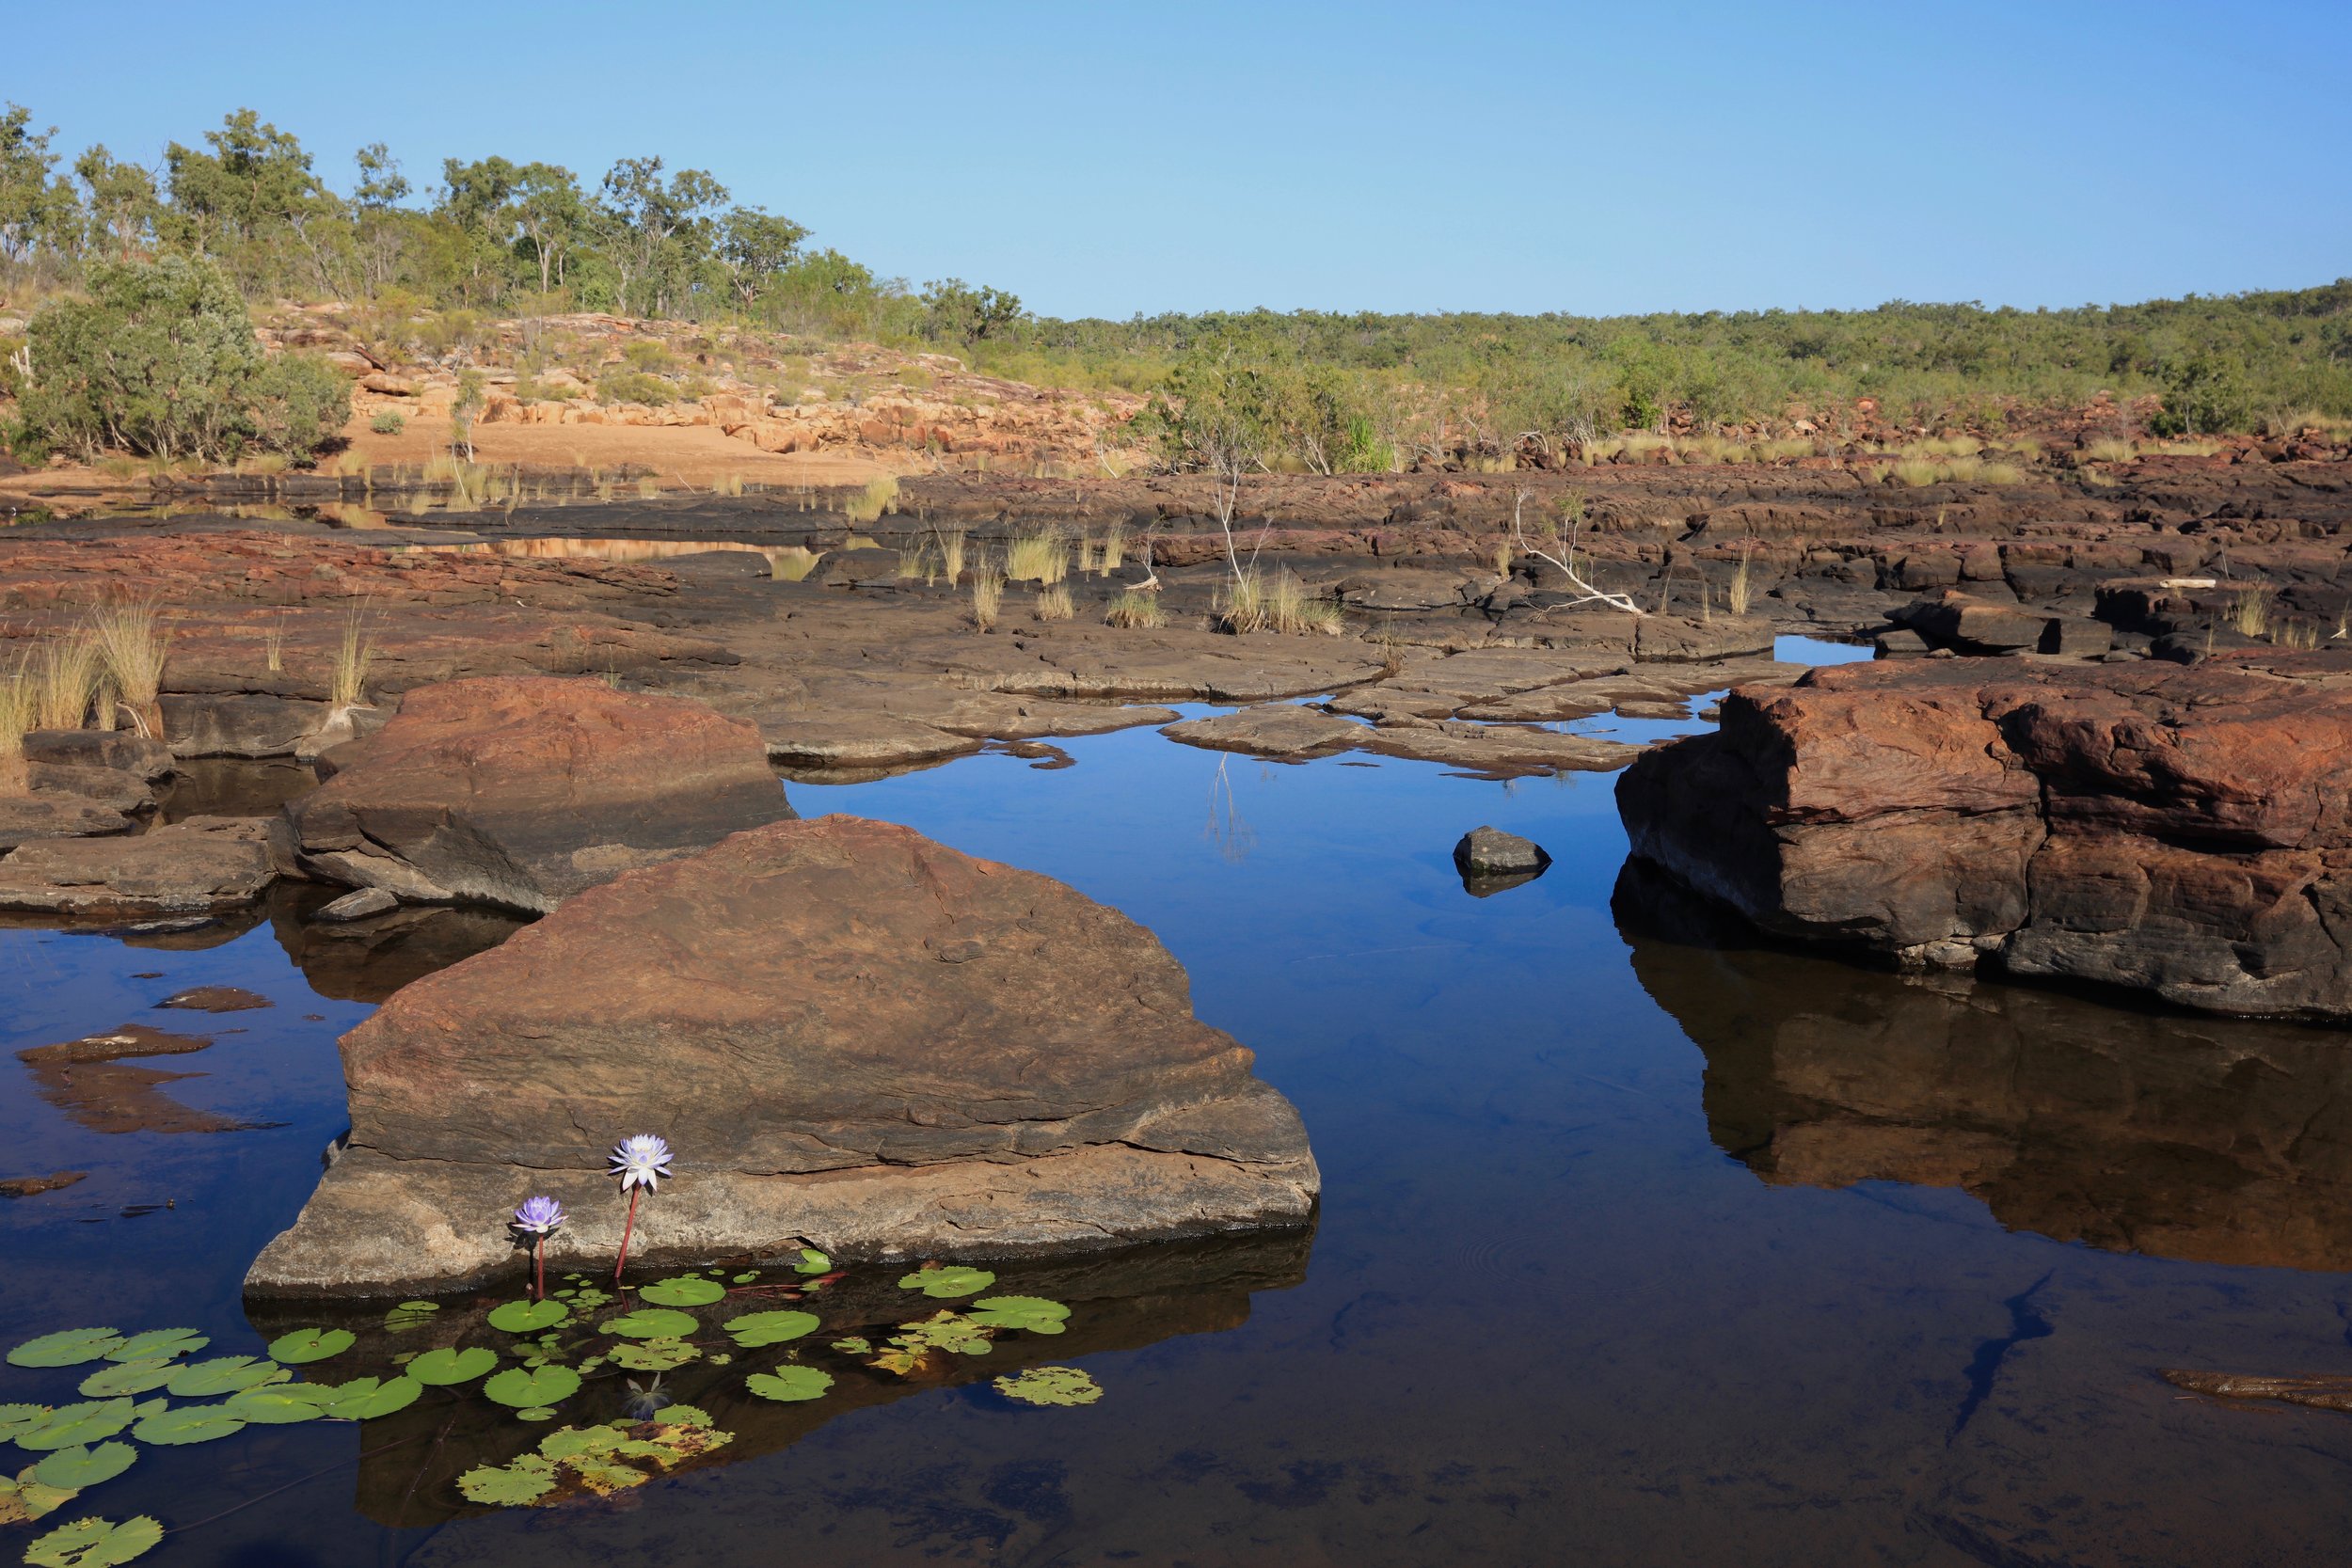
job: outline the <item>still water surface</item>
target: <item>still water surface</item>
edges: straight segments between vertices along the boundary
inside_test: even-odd
[[[2179,1395],[2157,1368],[2352,1372],[2352,1164],[2340,1034],[2180,1018],[1998,984],[1917,983],[1726,938],[1668,891],[1620,875],[1625,848],[1605,774],[1498,786],[1408,762],[1272,765],[1180,747],[1146,731],[1066,742],[1070,768],[992,754],[868,784],[790,787],[801,811],[871,815],[1063,879],[1142,921],[1186,964],[1201,1016],[1239,1036],[1305,1116],[1327,1182],[1313,1234],[1167,1251],[1028,1281],[1079,1313],[1057,1357],[1086,1367],[1107,1392],[1083,1410],[1018,1410],[972,1383],[803,1406],[739,1444],[739,1458],[581,1508],[470,1513],[416,1457],[447,1433],[362,1459],[377,1426],[257,1427],[206,1447],[152,1449],[72,1512],[154,1513],[176,1530],[149,1560],[162,1564],[868,1563],[2279,1563],[2336,1561],[2352,1508],[2352,1416],[2219,1406]],[[304,926],[298,895],[249,928],[164,939],[0,930],[0,1175],[87,1170],[72,1188],[0,1204],[9,1339],[88,1323],[205,1328],[216,1353],[259,1350],[237,1288],[250,1257],[299,1208],[343,1113],[334,1040],[399,981],[499,937],[501,923],[463,916],[366,951]],[[214,1042],[114,1069],[138,1077],[60,1086],[11,1054],[135,1022]],[[1482,899],[1463,890],[1448,851],[1481,822],[1536,838],[1556,859],[1543,879]],[[192,985],[242,985],[275,1006],[218,1015],[155,1009]],[[68,1400],[73,1374],[2,1370],[0,1399]]]

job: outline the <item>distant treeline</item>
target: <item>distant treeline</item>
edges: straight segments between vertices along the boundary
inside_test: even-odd
[[[1870,309],[1629,316],[1256,312],[1067,321],[1030,314],[1013,293],[948,277],[917,288],[809,243],[809,230],[788,217],[737,203],[710,172],[668,168],[660,157],[623,159],[592,182],[564,166],[499,157],[444,161],[438,182],[421,191],[383,144],[359,149],[339,191],[296,139],[246,109],[148,166],[95,146],[70,161],[23,108],[0,114],[0,285],[18,294],[78,290],[96,264],[173,255],[210,261],[248,297],[350,300],[385,336],[431,352],[433,315],[521,316],[578,309],[740,324],[824,338],[949,346],[985,370],[1042,382],[1160,393],[1163,416],[1192,388],[1246,387],[1280,460],[1318,467],[1378,467],[1438,451],[1543,456],[1630,429],[1778,433],[1800,418],[1835,431],[1866,396],[1898,425],[1990,433],[2045,408],[2159,395],[2158,434],[2265,430],[2352,417],[2352,278],[2307,290],[2051,310],[1895,302]],[[1169,461],[1199,458],[1163,418]]]

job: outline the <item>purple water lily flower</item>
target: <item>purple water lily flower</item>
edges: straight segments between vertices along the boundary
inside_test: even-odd
[[[550,1196],[535,1196],[529,1198],[514,1212],[513,1228],[536,1236],[545,1236],[562,1226],[566,1218],[560,1202]]]
[[[635,1134],[625,1139],[612,1149],[608,1174],[619,1179],[622,1190],[628,1194],[629,1205],[614,1276],[617,1285],[625,1269],[640,1192],[658,1190],[658,1180],[671,1176],[672,1151],[664,1139],[655,1134]]]

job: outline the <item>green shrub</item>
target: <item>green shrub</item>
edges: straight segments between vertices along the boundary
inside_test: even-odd
[[[633,371],[611,372],[599,377],[596,386],[599,401],[609,404],[638,404],[659,405],[673,402],[676,389],[668,382],[657,376]]]
[[[404,433],[405,422],[405,416],[398,411],[389,409],[377,413],[371,421],[370,429],[376,435],[396,436]]]
[[[351,383],[326,359],[313,355],[288,353],[267,359],[252,380],[249,408],[253,443],[265,451],[294,456],[306,455],[338,434],[351,416]]]

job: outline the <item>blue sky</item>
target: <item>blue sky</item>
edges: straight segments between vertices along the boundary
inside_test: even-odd
[[[650,152],[714,172],[739,198],[788,214],[882,274],[993,282],[1057,315],[1232,308],[1611,311],[1871,305],[1891,297],[2051,306],[2313,284],[2351,273],[2352,5],[443,5],[118,4],[13,8],[0,92],[58,126],[69,155],[92,140],[146,159],[245,104],[301,136],[340,189],[358,144],[386,140],[421,185],[449,155],[553,160],[594,179],[617,157]]]

